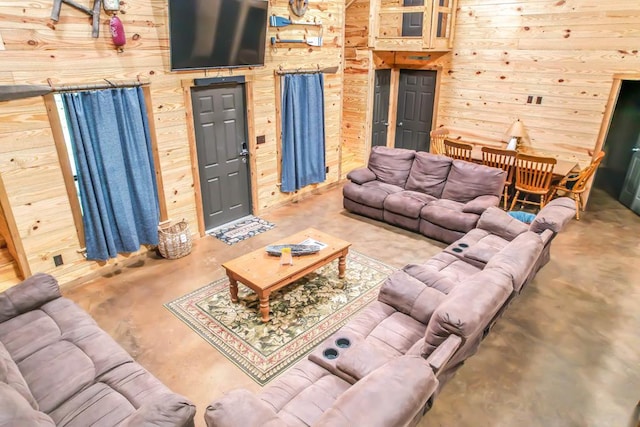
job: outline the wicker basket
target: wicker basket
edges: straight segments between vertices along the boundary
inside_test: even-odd
[[[173,225],[167,224],[159,227],[159,236],[158,249],[162,257],[169,259],[176,259],[187,255],[191,252],[192,244],[191,234],[187,222],[183,220]]]

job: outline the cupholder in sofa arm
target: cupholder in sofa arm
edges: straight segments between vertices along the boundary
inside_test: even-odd
[[[55,278],[47,274],[39,273],[28,278],[16,285],[8,289],[0,294],[0,322],[3,322],[19,315],[37,308],[52,300],[61,297],[59,287]]]
[[[420,356],[412,355],[406,355],[394,359],[381,366],[359,381],[338,397],[335,402],[320,418],[314,426],[348,427],[355,426],[380,427],[411,425],[415,418],[422,415],[422,411],[426,403],[438,386],[438,382],[428,362]]]

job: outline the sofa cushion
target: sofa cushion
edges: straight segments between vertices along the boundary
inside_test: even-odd
[[[432,202],[423,207],[420,213],[420,217],[434,224],[445,228],[451,230],[462,232],[467,232],[475,228],[479,215],[472,213],[466,213],[462,211],[464,204],[453,200],[440,199]]]
[[[453,255],[446,252],[440,252],[423,264],[424,268],[432,269],[439,272],[443,275],[449,278],[455,282],[459,282],[479,272],[481,269]],[[413,270],[408,273],[419,279],[418,271]]]
[[[330,373],[307,359],[303,359],[292,368],[284,375],[274,381],[261,392],[259,398],[274,409],[281,421],[277,426],[309,426],[314,425],[327,409],[333,406],[336,399],[350,387],[350,383]],[[227,425],[244,426],[251,424],[233,423]]]
[[[435,289],[444,294],[448,294],[457,284],[448,276],[444,274],[433,266],[429,266],[422,264],[408,264],[403,267],[402,271],[428,286]]]
[[[407,190],[391,194],[385,199],[383,206],[385,211],[389,211],[395,213],[411,218],[419,218],[422,208],[427,204],[437,199],[433,196],[415,191],[405,191]]]
[[[61,403],[58,407],[51,411],[50,415],[58,426],[73,427],[79,427],[97,425],[119,425],[129,416],[135,412],[135,408],[124,396],[105,384],[98,382],[91,385],[81,390]]]
[[[0,381],[0,427],[54,427],[56,426],[49,416],[44,413],[34,409],[13,387]]]
[[[83,351],[68,341],[59,341],[42,349],[23,360],[19,365],[29,386],[41,409],[46,412],[51,411],[75,394],[92,383],[95,377],[95,371],[93,362]]]
[[[405,189],[425,193],[437,198],[441,197],[452,163],[452,159],[448,157],[425,152],[416,152],[415,158],[412,165],[405,187]]]
[[[374,146],[371,151],[368,164],[368,168],[375,173],[379,181],[404,188],[408,176],[415,156],[415,151],[406,149],[395,148],[391,148],[380,146]]]
[[[31,392],[21,372],[9,353],[0,341],[0,382],[6,383],[14,389],[31,405],[33,409],[39,410],[38,404]]]
[[[536,233],[540,233],[547,229],[549,229],[556,233],[557,233],[572,219],[575,214],[575,202],[571,199],[567,197],[561,197],[551,201],[540,210],[530,225],[530,230]]]
[[[350,182],[346,183],[343,188],[343,193],[344,197],[363,205],[379,209],[383,209],[383,205],[384,201],[389,194],[391,194],[402,191],[402,187],[397,186],[381,182],[382,181],[373,181],[360,185]]]
[[[516,219],[498,207],[490,207],[484,212],[483,212],[478,221],[477,228],[484,230],[491,234],[499,236],[506,240],[511,241],[518,235],[528,230],[530,228],[526,224]]]
[[[442,193],[442,198],[465,203],[479,196],[486,195],[492,195],[500,197],[503,190],[506,174],[504,170],[473,163],[461,160],[454,160]]]

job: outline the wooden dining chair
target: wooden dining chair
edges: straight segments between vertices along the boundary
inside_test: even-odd
[[[507,150],[483,146],[481,150],[482,152],[482,163],[487,166],[503,169],[507,174],[503,191],[503,205],[505,210],[507,210],[507,205],[509,197],[509,191],[513,183],[513,179],[515,167],[515,157],[517,152],[513,150]]]
[[[443,144],[444,144],[445,155],[454,159],[458,159],[467,161],[471,161],[472,150],[473,146],[470,144],[453,141],[445,139]]]
[[[512,211],[518,201],[524,204],[538,205],[542,209],[548,201],[553,174],[553,170],[557,162],[556,158],[550,157],[544,157],[519,153],[515,156],[515,194],[510,207]],[[537,196],[540,201],[532,201],[527,198],[531,195]],[[522,193],[523,197],[519,198]]]
[[[445,155],[444,141],[449,134],[449,130],[445,127],[442,127],[437,129],[430,132],[430,152],[434,154]]]
[[[576,173],[570,173],[566,176],[556,185],[551,188],[550,199],[561,192],[565,195],[574,199],[576,206],[576,219],[579,220],[579,216],[580,210],[584,210],[584,203],[583,194],[591,177],[592,177],[599,166],[605,154],[605,151],[600,151],[592,160],[590,164],[587,167]]]

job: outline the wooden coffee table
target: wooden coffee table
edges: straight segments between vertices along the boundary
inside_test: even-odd
[[[261,318],[266,323],[269,319],[269,298],[271,293],[293,282],[336,259],[339,259],[338,268],[339,278],[344,278],[346,263],[346,257],[351,244],[345,241],[312,228],[305,230],[272,244],[297,244],[309,238],[322,242],[328,246],[315,254],[293,257],[293,265],[280,265],[280,257],[267,255],[264,247],[222,264],[229,279],[230,292],[232,302],[238,302],[238,281],[255,291],[259,298]]]

